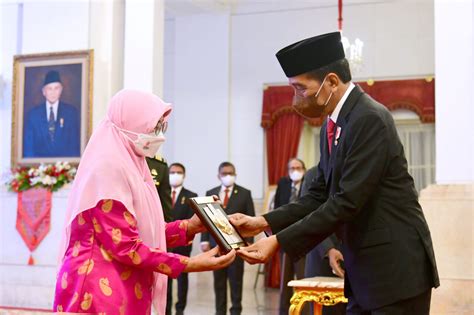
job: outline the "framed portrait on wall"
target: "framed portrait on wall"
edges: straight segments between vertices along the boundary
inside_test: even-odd
[[[53,163],[59,161],[65,161],[75,164],[79,163],[80,158],[92,130],[92,97],[93,75],[93,50],[76,51],[21,55],[14,56],[12,102],[12,165],[32,165],[42,163]]]

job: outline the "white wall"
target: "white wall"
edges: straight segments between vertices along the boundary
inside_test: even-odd
[[[0,122],[2,126],[11,126],[11,100],[13,56],[17,54],[23,54],[85,49],[89,47],[88,27],[89,21],[89,2],[56,2],[54,6],[47,5],[42,1],[31,2],[11,1],[2,4],[1,35],[2,48],[1,58],[0,75],[3,80],[3,94],[0,107],[1,118]],[[0,174],[10,167],[10,160],[11,128],[4,128],[0,134]]]
[[[205,154],[189,155],[187,148],[197,142],[194,129],[185,131],[183,122],[189,122],[191,116],[216,118],[215,112],[228,113],[230,118],[228,135],[229,141],[215,140],[220,136],[214,131],[205,138],[214,142],[214,149],[223,159],[228,158],[237,165],[238,182],[252,190],[254,198],[263,198],[265,178],[264,145],[264,132],[260,126],[263,84],[268,83],[285,83],[286,79],[274,55],[281,48],[303,38],[336,30],[337,7],[336,6],[313,9],[235,15],[231,16],[230,51],[230,68],[226,68],[219,56],[212,69],[208,69],[216,42],[225,40],[225,36],[215,37],[214,33],[202,34],[207,28],[216,29],[222,26],[214,22],[212,16],[203,21],[193,17],[177,19],[174,31],[176,40],[190,40],[194,44],[184,47],[189,50],[183,53],[181,45],[175,45],[175,66],[173,95],[179,108],[174,114],[175,127],[181,129],[179,134],[173,134],[173,144],[181,148],[168,155],[169,160],[190,161],[189,172],[193,174],[187,185],[201,193],[211,185],[209,177],[214,178],[216,163],[209,163]],[[430,75],[434,73],[433,3],[429,1],[397,1],[385,3],[345,6],[344,11],[344,34],[351,39],[359,36],[364,42],[364,68],[354,78],[375,78],[408,77]],[[182,64],[190,65],[195,62],[206,64],[206,71],[197,73]],[[224,119],[216,123],[220,134],[225,133]],[[229,100],[225,100],[222,94],[229,84]],[[203,97],[207,101],[205,106],[197,106]],[[216,73],[224,82],[216,83]],[[190,102],[178,102],[178,98],[185,98]],[[224,103],[214,101],[219,97],[223,98]],[[227,81],[224,74],[228,71],[230,75]],[[178,27],[182,22],[189,27]],[[201,42],[194,46],[196,38]],[[203,26],[213,22],[214,26]],[[169,78],[165,75],[165,85]],[[203,179],[198,182],[194,178]]]
[[[473,155],[474,142],[473,137],[472,123],[474,100],[474,70],[473,57],[474,41],[473,24],[474,6],[472,1],[447,1],[435,0],[435,7],[436,22],[435,27],[436,49],[436,168],[436,180],[438,184],[449,184],[470,183],[474,182]]]
[[[167,158],[169,162],[182,162],[187,168],[187,186],[200,194],[204,194],[205,190],[217,185],[217,168],[219,163],[229,158],[228,152],[229,136],[228,124],[229,114],[228,104],[229,82],[229,17],[225,15],[197,15],[176,18],[174,25],[175,35],[174,78],[173,82],[174,88],[173,96],[174,110],[170,122],[174,129],[168,134],[167,152],[171,152]]]

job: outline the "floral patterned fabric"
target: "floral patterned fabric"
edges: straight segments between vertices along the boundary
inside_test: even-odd
[[[121,202],[114,200],[101,200],[96,207],[82,212],[74,220],[71,225],[71,235],[69,245],[59,272],[56,287],[54,310],[60,312],[106,314],[129,314],[138,315],[151,313],[154,278],[154,272],[163,273],[175,279],[184,269],[189,259],[188,257],[166,252],[167,249],[151,248],[144,244],[140,238],[135,219]],[[188,220],[170,222],[166,226],[166,240],[169,247],[188,245],[193,240],[186,237]]]

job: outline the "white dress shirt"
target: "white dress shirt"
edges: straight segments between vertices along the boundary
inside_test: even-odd
[[[222,202],[223,203],[225,199],[225,190],[228,189],[228,198],[230,199],[231,196],[233,192],[234,186],[235,185],[229,186],[231,187],[227,187],[223,185],[222,184],[219,194],[219,198]]]
[[[351,81],[349,85],[342,98],[340,99],[333,112],[330,116],[330,119],[335,123],[337,123],[338,116],[343,106],[343,105],[350,93],[355,87],[355,86]]]
[[[56,102],[52,104],[47,101],[46,102],[46,109],[47,121],[49,121],[50,110],[51,106],[53,108],[54,118],[55,122],[57,119],[58,107],[59,101],[56,101]]]
[[[176,197],[175,195],[176,200],[174,200],[174,203],[176,203],[178,197],[183,187],[182,184],[181,186],[173,187],[171,187],[171,198],[173,198],[173,191],[176,191]],[[173,200],[172,201],[173,203]]]

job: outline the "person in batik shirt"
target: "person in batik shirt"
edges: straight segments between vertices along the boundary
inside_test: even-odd
[[[191,219],[165,223],[160,202],[144,157],[154,156],[163,140],[171,107],[153,94],[132,90],[122,90],[113,97],[109,105],[107,115],[94,132],[83,154],[74,183],[69,196],[63,240],[60,250],[60,265],[57,277],[54,305],[54,311],[72,313],[149,315],[153,304],[159,315],[165,314],[167,277],[175,278],[183,272],[190,272],[214,270],[228,266],[235,259],[235,250],[219,257],[219,248],[190,258],[167,252],[167,248],[191,244],[195,234],[206,230],[195,214]]]

